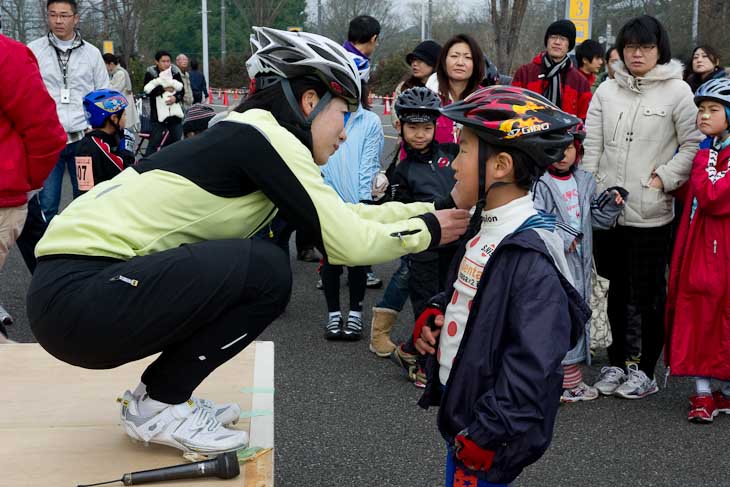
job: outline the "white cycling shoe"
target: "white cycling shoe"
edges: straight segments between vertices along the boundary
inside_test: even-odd
[[[138,399],[130,391],[126,391],[121,399],[121,419],[125,432],[133,439],[147,444],[156,443],[173,447],[186,452],[195,452],[208,455],[234,451],[245,447],[248,443],[248,436],[246,432],[227,428],[214,417],[213,409],[201,406],[191,399],[185,403],[168,406],[160,412],[149,417],[142,417],[138,411]]]

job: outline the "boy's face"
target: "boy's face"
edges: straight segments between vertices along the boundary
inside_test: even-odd
[[[584,59],[583,62],[583,67],[586,72],[590,73],[595,74],[599,73],[604,63],[603,57],[599,56],[595,56],[590,62]]]
[[[569,170],[571,166],[575,163],[577,156],[577,152],[576,148],[574,144],[570,144],[565,150],[563,160],[559,162],[553,163],[553,167],[557,169],[562,172]]]
[[[453,199],[458,209],[470,209],[475,205],[478,198],[478,177],[479,173],[478,166],[478,151],[479,142],[477,136],[470,130],[465,128],[462,132],[459,144],[460,150],[457,156],[452,163],[452,167],[454,171],[455,184],[451,193]]]
[[[126,126],[126,111],[122,112],[121,116],[114,114],[116,115],[111,115],[110,119],[117,123],[118,126],[120,130],[123,130]]]
[[[701,102],[698,110],[697,121],[697,126],[702,133],[708,136],[720,136],[728,127],[725,108],[723,104],[713,101],[706,100]]]
[[[425,122],[417,123],[405,122],[403,125],[403,137],[407,145],[418,151],[426,149],[430,144],[434,138],[435,124],[431,122]]]

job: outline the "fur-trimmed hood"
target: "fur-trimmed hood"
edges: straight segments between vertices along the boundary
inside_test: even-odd
[[[672,59],[667,64],[658,64],[643,77],[636,77],[631,74],[624,63],[619,60],[615,61],[612,66],[615,72],[614,76],[617,83],[620,87],[639,93],[659,82],[674,79],[683,80],[683,75],[684,65],[676,59]]]

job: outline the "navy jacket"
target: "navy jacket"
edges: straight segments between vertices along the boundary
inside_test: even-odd
[[[528,219],[520,228],[501,242],[485,266],[447,384],[443,392],[438,377],[438,363],[434,356],[429,356],[427,388],[419,403],[423,408],[439,404],[438,427],[445,440],[453,447],[455,435],[464,433],[482,448],[496,451],[492,466],[487,472],[474,472],[478,477],[494,483],[510,483],[525,467],[539,460],[550,444],[562,389],[562,359],[575,343],[590,315],[590,309],[568,280],[557,268],[545,239],[552,236],[555,218],[541,213]],[[452,264],[449,280],[450,288],[434,299],[444,310],[453,292],[453,283],[465,250],[463,244]],[[562,247],[556,247],[553,252],[562,252]]]

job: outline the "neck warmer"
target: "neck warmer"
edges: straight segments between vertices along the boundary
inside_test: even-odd
[[[539,76],[547,81],[547,86],[542,94],[558,107],[561,107],[561,93],[563,81],[562,77],[565,73],[572,65],[569,55],[561,61],[556,63],[545,53],[542,60],[543,73]]]

